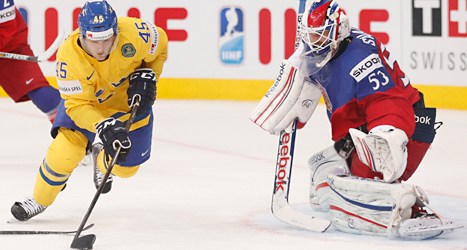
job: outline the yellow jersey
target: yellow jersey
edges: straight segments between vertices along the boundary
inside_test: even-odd
[[[167,36],[164,30],[140,19],[127,17],[118,17],[118,24],[119,33],[114,42],[116,44],[115,48],[104,61],[98,61],[86,52],[79,44],[79,29],[75,30],[62,44],[57,52],[56,75],[58,86],[65,105],[67,114],[75,123],[79,127],[95,133],[95,124],[119,112],[129,112],[130,108],[127,101],[128,77],[136,68],[151,68],[156,74],[156,78],[159,79],[167,54]]]

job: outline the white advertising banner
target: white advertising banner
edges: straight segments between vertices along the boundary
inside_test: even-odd
[[[200,0],[196,1],[180,0],[159,0],[155,1],[141,0],[108,0],[119,16],[134,16],[155,24],[165,29],[169,37],[168,50],[168,58],[161,77],[166,78],[235,79],[260,80],[273,79],[283,58],[289,56],[293,47],[298,0]],[[427,85],[467,86],[467,6],[467,0],[340,0],[339,2],[350,18],[351,25],[374,35],[383,42],[399,63],[414,84]],[[16,4],[25,18],[30,29],[29,40],[35,53],[40,54],[51,44],[61,28],[68,34],[76,27],[77,14],[86,1],[54,0],[41,1],[35,0],[16,0]],[[53,58],[40,64],[46,76],[52,76],[56,73]]]

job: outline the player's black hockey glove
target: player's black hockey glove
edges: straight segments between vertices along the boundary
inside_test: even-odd
[[[109,155],[114,158],[118,145],[122,146],[120,152],[117,158],[117,162],[125,162],[128,155],[129,155],[132,145],[127,132],[123,124],[120,120],[112,118],[107,118],[95,125],[96,131],[104,146],[105,153]]]
[[[156,85],[157,81],[156,76],[152,69],[145,68],[141,69],[137,69],[130,75],[129,82],[129,86],[127,91],[128,97],[128,103],[129,107],[133,107],[136,97],[139,96],[140,100],[139,107],[137,111],[136,116],[138,116],[146,112],[154,103],[156,99],[156,92],[157,88]]]

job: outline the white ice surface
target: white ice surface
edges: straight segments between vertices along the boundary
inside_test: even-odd
[[[155,119],[151,159],[143,165],[134,177],[127,179],[116,178],[111,192],[101,196],[89,219],[95,226],[81,235],[92,233],[98,235],[93,249],[103,250],[108,249],[268,249],[343,249],[347,250],[378,249],[467,249],[466,228],[432,240],[412,242],[391,240],[381,237],[357,236],[337,232],[332,228],[326,233],[320,234],[299,229],[277,220],[270,212],[270,202],[272,193],[278,137],[270,135],[249,121],[248,116],[258,102],[157,100],[154,107]],[[54,204],[43,213],[27,222],[15,222],[9,211],[14,201],[32,194],[38,168],[52,139],[49,135],[50,123],[31,102],[15,104],[9,98],[0,98],[0,230],[76,230],[80,223],[95,193],[91,166],[79,166],[70,178],[66,190],[59,194]],[[444,122],[420,167],[409,182],[421,186],[431,197],[433,208],[446,217],[454,219],[467,227],[467,154],[465,149],[467,142],[467,111],[442,110],[438,111],[438,121]],[[315,114],[304,129],[298,131],[289,202],[293,207],[306,213],[313,210],[307,205],[308,185],[308,170],[305,162],[312,154],[331,145],[329,126],[324,105],[319,105]],[[0,249],[68,249],[74,236],[47,235],[0,235]]]

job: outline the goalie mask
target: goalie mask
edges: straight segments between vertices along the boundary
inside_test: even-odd
[[[328,62],[337,51],[339,43],[350,34],[350,27],[348,18],[338,4],[333,0],[315,0],[309,7],[305,9],[305,14],[299,24],[300,34],[301,38],[306,46],[303,56],[309,56],[317,68],[316,70],[318,70]]]
[[[99,0],[95,1],[90,1],[86,2],[81,11],[78,17],[79,35],[81,42],[89,54],[89,51],[83,38],[92,41],[103,41],[115,36],[115,39],[109,52],[109,54],[115,49],[118,42],[118,33],[119,33],[117,17],[115,10],[104,0]]]

